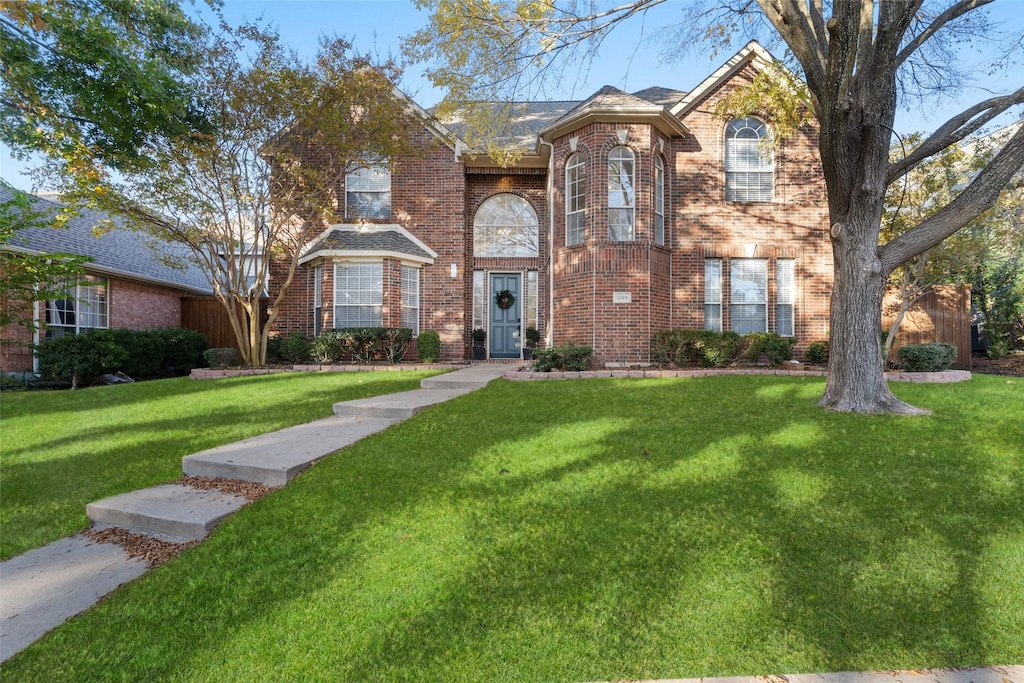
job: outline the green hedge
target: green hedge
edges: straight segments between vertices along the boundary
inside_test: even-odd
[[[585,346],[576,346],[570,342],[568,345],[543,348],[534,350],[534,359],[531,367],[535,370],[543,372],[558,371],[584,371],[590,368],[593,351],[591,347]]]
[[[439,335],[436,331],[430,330],[422,330],[417,339],[417,348],[419,360],[424,363],[435,363],[441,358],[441,343]]]
[[[829,349],[827,341],[816,341],[809,343],[806,354],[807,359],[810,363],[817,364],[823,364],[828,361]]]
[[[898,351],[898,355],[902,369],[909,372],[939,372],[949,369],[955,360],[957,353],[957,347],[947,343],[928,343],[901,346]]]
[[[792,359],[792,350],[796,339],[783,337],[775,333],[753,333],[743,337],[746,348],[745,355],[748,360],[757,361],[763,353],[769,365],[777,366]]]
[[[94,383],[101,375],[120,371],[134,379],[151,379],[173,375],[182,375],[204,365],[203,353],[206,346],[204,337],[196,332],[179,328],[165,328],[150,330],[90,330],[78,335],[67,335],[44,342],[37,349],[42,374],[50,379],[71,381],[74,385]]]
[[[652,340],[652,360],[658,364],[682,367],[695,364],[704,367],[720,367],[730,364],[740,357],[743,337],[732,331],[718,332],[707,330],[694,330],[674,329],[657,333]]]
[[[382,360],[389,363],[399,363],[404,356],[408,344],[412,338],[412,330],[408,328],[394,328],[371,327],[367,328],[348,328],[329,330],[316,337],[313,341],[311,350],[313,358],[319,363],[338,363],[350,359],[363,363],[369,363],[375,360]]]

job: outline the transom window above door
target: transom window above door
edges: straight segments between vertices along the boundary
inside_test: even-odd
[[[481,204],[474,219],[474,255],[480,257],[536,257],[538,253],[539,225],[537,215],[528,201],[520,196],[512,194],[500,194],[491,197]]]

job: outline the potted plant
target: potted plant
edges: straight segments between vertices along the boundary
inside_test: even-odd
[[[541,337],[539,331],[533,327],[526,327],[525,334],[526,344],[523,353],[524,360],[532,360],[533,356],[533,351],[539,344]]]
[[[482,328],[476,328],[472,331],[473,347],[473,360],[486,360],[486,349],[485,345],[486,337],[486,331]]]

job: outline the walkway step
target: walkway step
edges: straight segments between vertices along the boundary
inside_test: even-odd
[[[145,489],[124,494],[87,504],[86,513],[98,529],[117,527],[126,530],[180,543],[203,539],[221,520],[245,505],[247,501],[244,497],[227,494],[216,490],[201,490],[177,484],[170,484]]]
[[[395,419],[345,416],[327,418],[214,448],[184,457],[182,463],[184,473],[189,476],[231,479],[260,483],[274,487],[282,486],[319,459],[394,424]]]
[[[358,416],[399,420],[407,419],[423,409],[474,391],[476,387],[463,387],[455,389],[420,389],[369,398],[343,402],[334,404],[334,414],[340,416]]]
[[[515,368],[514,364],[488,363],[483,363],[466,368],[453,373],[442,374],[422,380],[420,386],[425,389],[465,389],[474,390],[484,388],[492,381],[504,375]]]
[[[72,536],[33,550],[0,563],[3,586],[3,598],[0,610],[0,662],[5,661],[69,618],[93,606],[104,596],[122,584],[141,576],[148,569],[145,560],[132,558],[118,545],[94,542],[82,536]]]

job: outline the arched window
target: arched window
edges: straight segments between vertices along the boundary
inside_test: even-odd
[[[629,241],[635,239],[635,156],[629,148],[620,146],[612,149],[608,158],[608,239],[614,241]]]
[[[765,123],[754,117],[745,117],[732,120],[727,126],[725,144],[726,201],[747,202],[771,202],[773,197],[774,175],[774,159],[770,144],[761,144],[769,139],[770,133]]]
[[[489,198],[478,208],[474,221],[474,256],[511,257],[536,257],[538,253],[538,218],[528,201],[518,195],[510,194],[499,194]]]
[[[568,158],[566,166],[565,192],[566,200],[566,242],[568,246],[580,244],[585,240],[585,161],[582,153],[574,153]]]
[[[665,245],[665,174],[664,163],[660,155],[655,157],[653,185],[654,195],[654,235],[655,243],[659,245]]]

